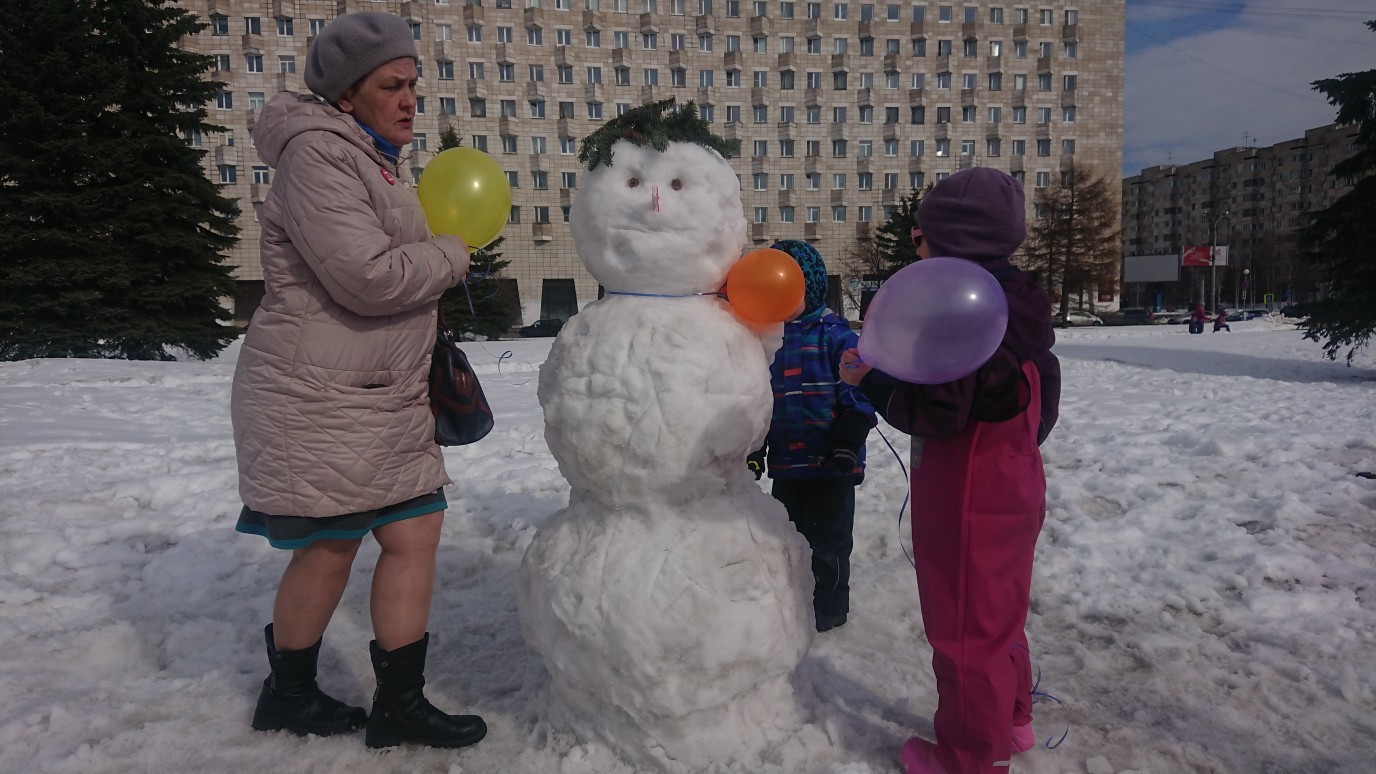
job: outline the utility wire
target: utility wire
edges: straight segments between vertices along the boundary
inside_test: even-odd
[[[1147,32],[1133,23],[1126,26],[1138,33],[1154,40],[1168,48],[1212,68],[1253,84],[1287,95],[1304,99],[1310,98],[1314,95],[1297,94],[1251,78],[1209,62],[1154,35]]]
[[[1370,11],[1330,8],[1281,6],[1262,6],[1237,3],[1213,2],[1206,0],[1129,0],[1130,5],[1185,9],[1198,12],[1209,11],[1230,11],[1243,14],[1289,18],[1324,18],[1357,21],[1365,21],[1373,15]]]

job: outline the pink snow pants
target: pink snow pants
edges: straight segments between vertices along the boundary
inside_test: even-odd
[[[1030,722],[1032,680],[1025,631],[1035,546],[1045,513],[1045,473],[1036,441],[1040,406],[1039,376],[1033,364],[1022,365],[1031,393],[1028,410],[1002,424],[975,422],[956,438],[925,440],[920,464],[913,472],[914,506],[912,532],[923,624],[932,648],[939,706],[934,719],[938,758],[949,774],[1006,772],[1011,753],[1011,728]]]

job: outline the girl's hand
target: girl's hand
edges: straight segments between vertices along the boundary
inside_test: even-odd
[[[846,349],[842,354],[839,371],[840,377],[843,382],[851,386],[858,386],[868,372],[872,370],[872,367],[864,363],[861,359],[856,348]]]

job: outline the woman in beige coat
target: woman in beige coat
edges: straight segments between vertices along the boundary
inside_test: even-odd
[[[265,634],[271,668],[252,719],[255,729],[326,735],[366,728],[366,745],[380,748],[406,742],[453,748],[477,742],[487,731],[480,717],[445,715],[423,696],[428,617],[447,478],[427,401],[427,379],[438,298],[463,279],[468,267],[467,247],[454,236],[431,236],[417,196],[397,180],[400,149],[410,144],[416,104],[417,54],[407,22],[387,13],[354,13],[337,18],[321,32],[308,51],[305,81],[318,97],[280,93],[267,104],[252,131],[259,156],[278,172],[260,213],[265,296],[245,336],[233,383],[232,412],[243,508],[238,531],[266,536],[273,546],[292,550]],[[322,693],[315,681],[320,640],[348,582],[352,561],[368,532],[380,545],[370,596],[375,640],[369,645],[378,685],[370,715]]]

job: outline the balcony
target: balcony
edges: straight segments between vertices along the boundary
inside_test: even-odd
[[[425,4],[416,0],[407,0],[401,3],[398,15],[409,22],[413,21],[418,22],[424,21],[425,15]],[[274,14],[274,16],[283,17],[294,17],[295,13],[287,13],[283,14]],[[286,4],[291,5],[295,3],[287,2]],[[274,2],[274,6],[278,3]]]
[[[804,239],[808,241],[816,241],[820,239],[820,224],[815,222],[809,222],[804,224]]]
[[[1051,72],[1052,68],[1052,60],[1050,56],[1037,57],[1037,73],[1044,73]]]
[[[1062,24],[1062,41],[1068,43],[1079,42],[1078,31],[1078,24]]]
[[[603,84],[596,83],[586,84],[584,90],[584,100],[590,102],[604,102],[606,96]]]
[[[669,65],[670,69],[682,69],[688,67],[688,56],[686,52],[682,50],[671,50],[669,53]]]
[[[985,126],[985,137],[988,139],[997,139],[1002,137],[1002,123],[987,123]]]
[[[485,85],[486,81],[482,80],[468,80],[466,89],[467,95],[470,99],[487,99],[487,91]]]
[[[207,11],[208,15],[232,16],[235,12],[231,4],[230,0],[208,0],[208,7]]]
[[[250,183],[250,200],[254,203],[260,203],[264,201],[269,190],[269,184]]]
[[[627,48],[614,48],[612,52],[612,62],[613,66],[628,66],[631,57]]]
[[[554,61],[557,66],[573,66],[577,64],[576,58],[568,46],[556,46],[554,56]]]
[[[278,73],[273,76],[275,94],[276,93],[295,90],[295,74]]]
[[[451,40],[439,40],[434,43],[433,50],[435,61],[454,61],[461,59],[457,44]],[[501,46],[507,45],[505,44],[499,44],[499,51]]]
[[[545,25],[543,9],[536,7],[526,7],[523,14],[524,22],[525,29],[542,29]]]
[[[908,99],[909,105],[913,107],[920,106],[925,106],[927,101],[927,93],[925,89],[921,88],[911,88],[908,92],[909,96]]]
[[[934,58],[934,62],[935,72],[939,73],[944,72],[949,73],[953,71],[952,67],[953,63],[953,55],[949,54],[939,55]]]
[[[1072,91],[1062,91],[1060,97],[1060,103],[1061,107],[1071,107],[1076,106],[1077,102],[1076,97],[1078,92]]]
[[[484,22],[484,7],[475,5],[465,5],[463,11],[463,15],[465,26],[482,25]]]
[[[923,157],[909,157],[908,166],[908,171],[911,173],[924,171],[925,167]]]
[[[1012,36],[1015,41],[1020,41],[1024,42],[1028,40],[1028,24],[1026,23],[1019,24],[1015,25],[1014,24]]]
[[[751,92],[751,103],[752,107],[757,106],[765,106],[769,104],[768,89],[759,87],[752,87]]]
[[[855,225],[855,237],[859,240],[868,240],[873,237],[872,228],[871,229],[872,224],[868,222],[857,222]]]
[[[236,146],[224,145],[216,146],[212,154],[215,165],[238,165],[240,161],[240,155]]]
[[[990,55],[986,57],[986,71],[992,73],[999,73],[1003,71],[1003,57],[1001,56]]]
[[[241,45],[243,53],[261,54],[263,50],[263,41],[261,35],[246,33],[241,36]]]
[[[546,100],[548,97],[547,88],[544,81],[529,81],[527,84],[526,95],[527,99],[534,100]]]
[[[1025,170],[1025,156],[1018,155],[1009,157],[1009,172],[1020,172]]]
[[[553,238],[553,225],[550,223],[537,223],[531,223],[532,235],[533,241],[540,242],[550,242]]]
[[[900,70],[901,58],[899,54],[885,54],[883,62],[883,68],[885,72],[897,72]]]
[[[577,123],[575,118],[562,117],[557,120],[556,127],[560,137],[571,137],[576,135],[577,131]]]
[[[849,130],[850,124],[846,123],[830,123],[829,138],[835,140],[849,140],[851,132]]]
[[[497,43],[496,50],[495,61],[499,64],[514,64],[515,60],[514,53],[515,45],[508,43]],[[452,59],[452,56],[446,57],[440,57],[438,54],[438,49],[441,44],[437,43],[437,58],[442,59]],[[455,50],[451,48],[451,51]]]
[[[957,169],[962,170],[977,166],[976,157],[972,154],[967,155],[963,154],[957,158]]]
[[[792,122],[779,122],[776,134],[779,140],[794,140],[796,132],[796,125]]]
[[[715,34],[716,30],[714,15],[699,15],[695,17],[695,28],[698,35],[709,34]]]
[[[881,196],[880,200],[882,205],[897,205],[900,198],[900,194],[896,188],[894,189],[885,189],[881,191]]]
[[[917,20],[910,23],[910,30],[909,37],[914,39],[926,37],[925,28],[925,20]]]
[[[856,156],[856,172],[871,172],[873,165],[873,156]]]
[[[797,198],[793,189],[780,189],[778,192],[778,202],[779,206],[794,206]]]
[[[769,224],[765,223],[751,223],[750,231],[751,239],[755,242],[761,242],[770,241],[768,229]]]
[[[900,124],[885,124],[883,127],[883,131],[882,136],[884,140],[899,140],[901,132],[899,128]]]
[[[804,170],[805,174],[815,174],[819,172],[821,164],[819,156],[806,156],[804,159]]]
[[[831,57],[831,71],[836,72],[840,71],[849,72],[851,66],[849,54],[833,54]]]
[[[972,21],[966,21],[962,23],[962,35],[964,38],[979,37],[983,35],[984,31],[984,22],[979,19]]]
[[[274,0],[271,4],[273,18],[293,18],[297,17],[295,0]]]
[[[760,16],[755,16],[751,18],[750,32],[752,37],[769,37],[771,31],[768,17]]]
[[[710,105],[715,104],[711,87],[706,87],[698,86],[696,101],[699,105]]]
[[[767,173],[770,167],[768,156],[750,156],[750,170],[752,174]]]
[[[549,154],[535,154],[533,153],[529,155],[530,161],[530,169],[533,171],[549,171]]]
[[[498,130],[500,135],[510,136],[519,134],[519,119],[513,116],[508,116],[504,115],[499,117],[498,122]]]
[[[977,89],[971,88],[962,88],[960,93],[962,106],[969,106],[977,104]]]
[[[867,38],[873,38],[873,20],[865,20],[861,19],[858,24],[858,37],[862,39]]]
[[[856,96],[856,103],[860,106],[874,106],[874,96],[872,87],[857,89]]]
[[[804,94],[804,104],[808,106],[816,106],[820,104],[821,88],[806,88]]]
[[[724,68],[728,70],[741,70],[744,58],[743,52],[739,50],[728,51],[723,55]]]
[[[796,71],[796,52],[782,52],[778,54],[778,69],[781,71]]]
[[[823,24],[820,18],[805,19],[804,37],[823,37]]]
[[[842,189],[832,189],[829,193],[828,201],[832,205],[845,205],[847,196],[846,198],[847,191]]]
[[[643,85],[641,88],[641,100],[642,104],[658,101],[661,97],[660,87],[656,85]]]
[[[583,10],[582,15],[583,30],[588,31],[600,31],[604,29],[606,25],[606,21],[604,16],[601,12],[589,10]]]

